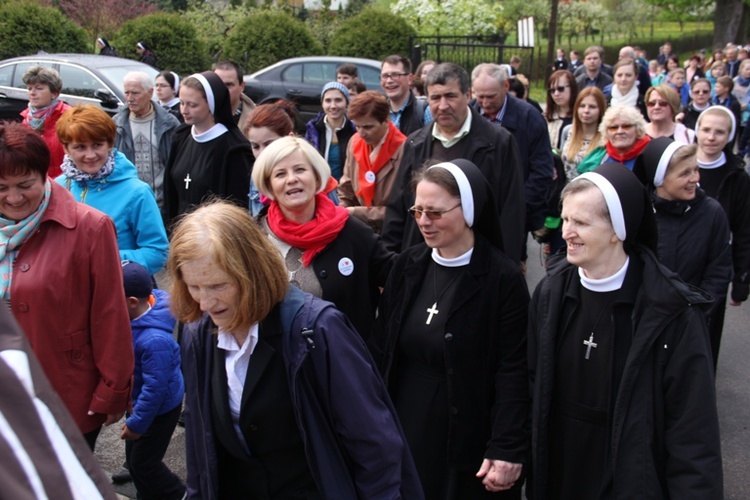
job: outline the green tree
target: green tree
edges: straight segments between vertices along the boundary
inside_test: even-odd
[[[329,52],[333,55],[369,58],[379,60],[391,54],[399,54],[408,55],[409,49],[409,37],[416,35],[416,31],[404,18],[387,11],[374,8],[370,8],[357,15],[346,20],[336,32],[332,38]]]
[[[56,9],[39,5],[35,3],[19,2],[10,2],[2,5],[0,11],[0,59],[33,54],[41,50],[52,53],[57,52],[87,52],[89,48],[85,31],[67,18]]]
[[[237,7],[221,7],[214,3],[197,0],[191,0],[188,9],[183,15],[195,28],[199,38],[205,45],[208,53],[215,62],[222,57],[224,45],[229,31],[244,18],[257,11],[257,9],[243,6]]]
[[[488,0],[399,0],[391,6],[391,12],[400,16],[417,29],[418,33],[423,36],[442,35],[490,35],[496,33],[496,26],[502,10],[500,3],[492,3]]]
[[[137,41],[144,41],[152,48],[158,59],[156,64],[161,68],[171,70],[183,75],[207,69],[210,65],[210,60],[207,53],[205,45],[199,38],[195,28],[185,17],[176,13],[160,13],[141,17],[124,23],[114,39],[114,44],[122,57],[138,58],[135,48]]]
[[[290,15],[280,12],[264,11],[252,15],[244,19],[231,29],[224,45],[224,57],[238,61],[243,65],[246,72],[250,73],[283,59],[297,56],[318,55],[323,53],[323,48],[304,24]]]

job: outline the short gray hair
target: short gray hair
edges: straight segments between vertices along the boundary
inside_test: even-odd
[[[605,138],[609,138],[608,131],[609,127],[615,119],[619,118],[636,127],[637,135],[638,140],[645,135],[646,122],[639,110],[633,106],[611,106],[605,113],[602,119],[599,129],[600,134]]]
[[[147,92],[154,88],[154,82],[150,76],[144,72],[137,71],[133,71],[127,73],[124,78],[123,82],[130,80],[134,80],[141,84],[143,90]]]
[[[25,85],[38,84],[48,85],[50,92],[59,94],[61,92],[63,84],[60,74],[55,69],[41,66],[32,66],[24,74],[22,80]]]
[[[479,77],[482,75],[486,75],[494,79],[502,85],[509,79],[509,73],[505,67],[497,64],[489,63],[481,63],[474,68],[471,75],[471,79],[472,83]]]

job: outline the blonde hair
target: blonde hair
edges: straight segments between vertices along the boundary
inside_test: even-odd
[[[239,306],[227,326],[228,331],[241,331],[262,320],[285,296],[288,286],[286,269],[279,253],[257,226],[247,211],[228,202],[219,200],[202,205],[192,212],[184,215],[178,220],[172,235],[167,268],[171,278],[171,309],[176,319],[184,323],[199,321],[203,315],[199,303],[191,295],[183,278],[182,268],[185,264],[209,256],[219,268],[230,276],[237,290]]]
[[[647,104],[651,96],[655,91],[659,94],[669,103],[672,113],[673,118],[678,114],[681,108],[681,103],[680,96],[674,88],[668,84],[664,83],[659,85],[650,87],[646,92],[644,100]]]
[[[316,193],[323,191],[331,175],[330,168],[325,160],[315,148],[304,139],[290,136],[286,136],[278,139],[265,148],[255,161],[252,174],[252,179],[259,191],[270,199],[275,199],[270,183],[270,178],[273,168],[280,162],[295,152],[299,152],[303,155],[315,172],[319,183]]]

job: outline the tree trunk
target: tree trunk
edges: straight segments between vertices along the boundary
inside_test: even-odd
[[[744,34],[738,32],[744,13],[745,5],[742,0],[717,0],[716,4],[714,20],[714,46],[723,48],[726,43],[735,42],[740,38],[744,38]]]
[[[545,66],[547,69],[545,72],[545,81],[550,76],[552,69],[552,64],[556,55],[555,42],[557,38],[557,27],[558,23],[557,19],[558,15],[558,0],[550,0],[551,8],[549,25],[548,30],[549,31],[548,36],[547,58]]]

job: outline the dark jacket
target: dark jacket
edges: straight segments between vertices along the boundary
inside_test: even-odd
[[[306,124],[305,139],[325,158],[327,158],[326,124],[324,120],[325,116],[325,112],[319,112],[317,116]],[[356,132],[356,128],[350,119],[345,118],[344,124],[342,128],[336,132],[339,146],[339,151],[340,167],[342,171],[346,162],[346,157],[349,140]]]
[[[99,55],[105,56],[118,57],[120,57],[119,56],[115,48],[109,45],[107,45],[100,50]]]
[[[747,288],[750,283],[750,178],[743,168],[741,160],[733,154],[727,154],[727,163],[724,167],[726,174],[720,184],[715,197],[725,211],[732,236],[732,259],[734,272],[732,296],[733,300],[742,301],[747,300]],[[740,288],[745,290],[738,294]]]
[[[403,134],[407,136],[420,129],[425,125],[425,110],[427,106],[427,102],[426,99],[417,99],[410,91],[406,106],[403,111],[400,119],[398,128]]]
[[[368,339],[375,319],[377,306],[380,296],[380,290],[386,283],[396,255],[386,249],[378,236],[374,234],[371,228],[361,221],[350,216],[345,225],[336,238],[320,253],[311,261],[315,274],[322,289],[322,299],[331,302],[349,318],[364,340]],[[342,274],[341,263],[345,259],[350,259],[354,267],[350,275]],[[266,213],[265,209],[259,217],[264,218]]]
[[[309,466],[321,495],[326,499],[385,498],[422,499],[423,495],[412,460],[385,387],[362,341],[353,331],[345,316],[328,303],[290,287],[286,297],[261,324],[261,329],[273,314],[280,322],[283,362],[286,370],[293,408]],[[211,407],[212,367],[216,345],[215,327],[207,314],[201,321],[184,326],[182,345],[187,398],[185,404],[188,498],[216,499],[219,490],[216,439]],[[253,390],[274,352],[261,337],[252,355],[245,390]],[[243,406],[240,419],[244,423],[243,413],[253,410]]]
[[[169,158],[174,130],[180,125],[180,121],[171,113],[164,109],[161,105],[154,103],[153,107],[155,112],[154,127],[154,134],[160,161],[158,165],[152,165],[152,172],[143,172],[139,169],[138,176],[141,180],[149,184],[153,191],[160,209],[164,214],[164,199],[163,190],[164,174]],[[135,148],[133,140],[133,135],[129,118],[130,112],[127,108],[113,116],[116,126],[115,147],[121,152],[138,168],[135,157]]]
[[[139,61],[152,67],[158,70],[157,63],[157,58],[155,54],[150,50],[146,50],[140,55]]]
[[[711,309],[718,307],[723,309],[728,287],[732,277],[732,263],[729,227],[726,216],[720,204],[715,200],[706,196],[702,189],[698,189],[695,198],[688,202],[677,200],[665,200],[652,193],[652,197],[658,230],[658,260],[666,267],[679,274],[681,279],[709,293],[715,301]],[[707,315],[713,314],[710,310]]]
[[[632,341],[615,397],[610,425],[613,481],[612,499],[723,498],[722,466],[712,364],[705,325],[699,308],[710,304],[711,300],[705,293],[683,282],[673,273],[658,263],[650,250],[637,249],[629,254],[640,285],[628,302],[614,305],[613,321],[618,335],[629,335]],[[529,359],[530,381],[533,393],[532,426],[533,497],[537,500],[547,498],[549,419],[555,379],[556,340],[561,334],[561,325],[567,324],[577,308],[580,284],[577,267],[570,265],[561,254],[549,260],[547,275],[534,292],[529,317]]]
[[[528,291],[519,267],[476,232],[476,242],[467,272],[456,283],[456,297],[445,326],[445,360],[450,400],[448,454],[450,465],[461,468],[479,468],[484,457],[515,463],[526,463],[528,448],[526,419],[528,410],[527,385],[524,356],[526,341],[525,334],[528,306]],[[423,243],[405,250],[397,260],[383,294],[376,329],[371,343],[373,352],[391,392],[398,389],[394,385],[399,367],[398,345],[403,323],[425,279],[431,260],[431,249]]]
[[[470,108],[472,116],[470,133],[460,141],[467,141],[468,154],[466,158],[476,164],[485,176],[493,190],[500,217],[504,251],[512,260],[520,262],[522,247],[525,241],[525,211],[522,168],[516,142],[508,131],[492,124]],[[404,145],[404,151],[397,178],[388,203],[382,236],[387,248],[398,253],[424,240],[414,219],[407,211],[414,203],[414,193],[410,185],[413,174],[431,157],[433,148],[432,125],[427,125],[408,137]]]
[[[692,130],[695,130],[697,122],[699,116],[703,110],[696,110],[692,101],[688,105],[683,107],[682,110],[684,114],[682,121],[683,125]]]
[[[519,159],[524,173],[524,191],[526,207],[526,230],[531,231],[539,229],[543,227],[546,214],[546,195],[553,181],[554,167],[550,142],[546,121],[543,116],[529,104],[511,95],[506,95],[505,113],[502,120],[502,127],[506,128],[513,136],[518,147]],[[480,112],[480,106],[475,102],[475,111]]]
[[[183,401],[184,388],[179,348],[173,337],[173,331],[176,321],[169,311],[169,296],[165,291],[153,290],[156,302],[146,315],[131,321],[135,359],[135,365],[132,396],[133,408],[126,421],[128,428],[134,432],[142,434],[147,431],[154,418],[170,411]]]
[[[226,199],[246,209],[249,204],[248,197],[250,186],[250,177],[254,160],[249,143],[236,127],[231,129],[216,140],[225,141],[226,147],[216,151],[223,150],[224,154],[215,156],[213,160],[211,186],[210,190],[206,195],[212,194],[221,198]],[[164,173],[165,180],[164,187],[164,204],[168,222],[178,215],[178,205],[177,193],[170,177],[170,173],[178,151],[187,140],[192,140],[191,133],[192,126],[188,124],[182,124],[176,129],[172,138],[172,146],[167,167]]]

